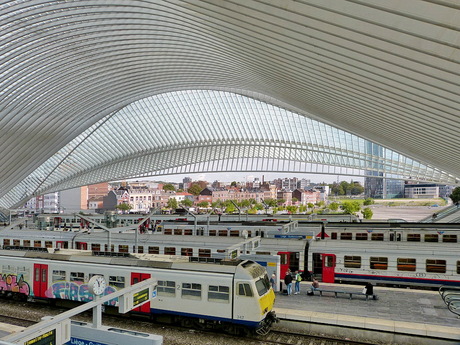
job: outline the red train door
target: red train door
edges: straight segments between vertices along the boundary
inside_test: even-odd
[[[76,249],[83,250],[87,250],[88,246],[86,242],[76,242]]]
[[[334,283],[335,277],[336,255],[332,254],[322,254],[322,281],[326,283]]]
[[[139,273],[132,272],[131,279],[131,285],[135,284],[144,280],[151,278],[151,274]],[[146,303],[139,307],[133,309],[133,311],[148,313],[150,313],[150,302],[146,302]]]
[[[34,292],[35,297],[46,297],[45,294],[46,291],[48,286],[48,265],[42,264],[34,264],[34,280],[33,284]]]

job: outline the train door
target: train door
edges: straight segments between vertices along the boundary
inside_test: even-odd
[[[34,264],[34,283],[33,281],[34,295],[36,297],[46,297],[45,294],[46,291],[48,286],[48,265],[42,264]]]
[[[402,235],[401,231],[390,231],[390,241],[401,241],[402,239]]]
[[[299,255],[301,255],[297,252],[279,252],[276,254],[280,256],[280,278],[283,279],[286,274],[287,270],[290,269],[292,273],[293,272],[299,269]]]
[[[68,242],[66,241],[56,241],[56,248],[65,249],[69,248],[68,247]]]
[[[86,242],[76,242],[76,249],[81,250],[87,250],[88,246]]]
[[[335,277],[336,255],[332,254],[322,254],[322,281],[326,283],[334,283]]]
[[[144,280],[151,278],[151,274],[140,273],[132,272],[131,277],[131,285],[135,284]],[[133,309],[133,311],[139,312],[150,313],[150,302],[146,302],[146,303],[139,307]]]

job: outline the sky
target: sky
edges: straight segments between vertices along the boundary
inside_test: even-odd
[[[270,181],[279,178],[291,178],[296,177],[300,179],[304,178],[309,180],[313,183],[320,183],[324,182],[330,184],[339,181],[345,181],[350,182],[351,180],[363,183],[364,179],[363,177],[355,176],[336,175],[314,174],[284,173],[274,173],[270,172],[264,173],[240,172],[220,172],[218,173],[185,174],[177,175],[171,175],[159,176],[148,178],[150,180],[178,183],[182,181],[184,177],[188,177],[192,178],[192,181],[196,181],[200,180],[209,182],[211,183],[215,181],[226,182],[230,182],[234,181],[239,182],[252,182],[256,178],[262,179],[263,175],[265,181]]]

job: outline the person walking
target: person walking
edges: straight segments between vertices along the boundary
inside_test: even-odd
[[[295,271],[295,290],[294,294],[296,295],[300,293],[300,283],[302,279],[301,274],[297,271]]]
[[[288,270],[285,275],[284,280],[287,290],[287,294],[288,296],[292,295],[292,283],[293,279],[289,270]]]

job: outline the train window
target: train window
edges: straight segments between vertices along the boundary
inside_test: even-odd
[[[334,267],[334,264],[335,256],[327,255],[329,256],[324,257],[324,267]]]
[[[343,240],[352,240],[352,233],[341,233],[340,235],[340,239]]]
[[[287,265],[288,263],[288,254],[286,254],[282,253],[284,254],[279,254],[280,256],[280,264],[283,265]]]
[[[34,247],[37,247],[35,248],[40,247],[41,247],[41,241],[36,241],[38,240],[34,241]]]
[[[184,235],[193,235],[193,230],[191,229],[184,229],[183,234]]]
[[[238,230],[230,230],[230,236],[233,237],[239,237],[240,233],[240,231]],[[249,235],[248,237],[250,237]]]
[[[416,259],[410,258],[398,258],[397,261],[397,270],[400,271],[416,271]]]
[[[257,291],[259,296],[262,296],[268,292],[270,288],[270,284],[267,276],[263,276],[265,277],[263,278],[258,279],[255,283]]]
[[[155,247],[149,246],[148,249],[148,253],[151,254],[159,254],[159,247]]]
[[[372,233],[371,236],[371,240],[374,241],[384,241],[384,234],[382,233]]]
[[[109,282],[108,280],[109,285],[114,286],[119,289],[121,289],[125,287],[125,277],[121,276],[109,276]]]
[[[157,286],[157,292],[159,296],[174,297],[175,297],[176,293],[176,289],[175,288],[176,284],[175,281],[160,281],[159,279]]]
[[[407,234],[407,241],[420,242],[421,240],[421,235],[419,234]]]
[[[251,287],[248,283],[238,283],[238,295],[241,296],[253,297],[253,293]]]
[[[182,235],[182,229],[174,229],[174,235]]]
[[[142,246],[138,246],[137,251],[139,253],[144,253],[144,247]]]
[[[365,233],[356,233],[356,235],[355,239],[358,240],[368,240],[368,234],[367,232]]]
[[[201,284],[193,283],[182,283],[182,298],[190,299],[201,300]]]
[[[216,236],[216,230],[209,230],[209,236]]]
[[[172,229],[164,229],[164,234],[167,235],[172,235]]]
[[[53,246],[52,241],[45,241],[45,247],[48,248],[53,248]]]
[[[57,270],[53,270],[52,273],[52,282],[63,281],[65,281],[66,272],[65,271]]]
[[[176,255],[176,248],[174,247],[165,247],[164,250],[164,254],[167,255]]]
[[[332,240],[336,240],[337,238],[337,233],[336,232],[332,232],[331,234],[331,238]]]
[[[441,260],[427,259],[426,262],[426,270],[427,272],[442,273],[446,273],[446,260]]]
[[[10,245],[10,239],[4,239],[3,242],[4,247],[6,245]]]
[[[228,236],[228,234],[227,230],[219,230],[218,232],[218,236],[222,236],[224,237]]]
[[[20,240],[18,239],[13,239],[13,246],[20,246]]]
[[[457,235],[444,235],[442,236],[442,240],[443,242],[456,243],[457,241]]]
[[[209,249],[199,249],[199,251],[198,256],[201,257],[211,257],[211,250]]]
[[[84,280],[84,273],[82,272],[70,272],[70,281],[78,281],[83,282]]]
[[[114,244],[111,244],[111,250],[109,251],[114,252]],[[108,246],[106,243],[104,246],[106,253],[108,250]]]
[[[100,251],[101,249],[101,248],[100,244],[91,244],[91,250],[94,251]]]
[[[193,256],[193,248],[181,248],[181,255],[184,256]]]
[[[230,294],[229,292],[230,290],[228,286],[218,286],[210,285],[208,291],[208,301],[215,302],[228,303],[230,298]]]
[[[438,242],[438,234],[425,234],[424,239],[425,242]]]
[[[23,246],[26,247],[30,247],[30,240],[23,240]]]
[[[457,270],[456,270],[458,275],[459,273],[460,275],[460,261],[457,261],[456,266],[457,266]]]
[[[361,268],[361,257],[359,256],[344,256],[344,267],[349,268]]]
[[[370,257],[370,267],[371,269],[386,270],[388,269],[388,258],[384,257]]]
[[[121,253],[128,253],[129,251],[129,246],[127,245],[119,245],[118,247],[118,251]]]

